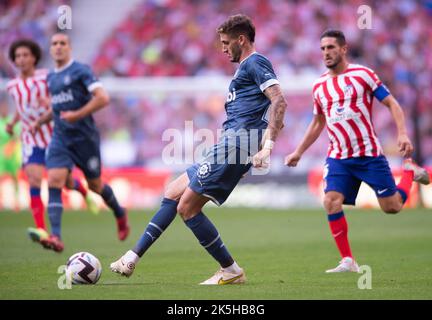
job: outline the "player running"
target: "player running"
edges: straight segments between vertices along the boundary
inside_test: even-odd
[[[41,50],[37,43],[26,39],[21,39],[12,43],[9,50],[9,58],[19,71],[19,75],[7,83],[7,90],[13,99],[16,107],[14,116],[6,126],[6,132],[13,136],[14,127],[18,121],[21,121],[21,126],[22,162],[30,187],[30,203],[36,228],[28,228],[28,234],[33,241],[39,241],[44,238],[48,238],[44,218],[44,205],[41,199],[41,183],[45,166],[45,154],[52,137],[53,124],[50,120],[45,124],[41,126],[35,131],[32,130],[34,122],[49,109],[48,102],[48,92],[46,80],[46,71],[42,70],[36,70],[36,66],[41,58]],[[68,174],[67,179],[66,187],[79,191],[85,199],[88,207],[93,213],[97,213],[98,209],[87,190],[78,179],[74,179]]]
[[[354,205],[361,182],[367,183],[375,192],[382,210],[387,213],[399,213],[408,197],[413,180],[423,184],[429,184],[429,174],[409,158],[413,151],[413,147],[407,133],[403,111],[396,100],[382,83],[373,70],[360,65],[349,63],[346,58],[347,48],[344,34],[337,30],[328,30],[321,35],[321,48],[323,59],[328,71],[315,81],[313,87],[314,117],[302,140],[294,152],[286,156],[285,165],[296,166],[302,155],[315,141],[326,125],[330,141],[324,172],[325,191],[324,206],[327,212],[330,228],[342,258],[338,266],[325,272],[358,272],[359,268],[352,255],[348,239],[348,229],[342,206],[343,204]],[[375,132],[372,122],[372,103],[374,97],[386,106],[392,115],[398,130],[397,144],[404,159],[404,169],[400,183],[396,184]]]
[[[254,46],[255,28],[250,18],[244,15],[234,15],[217,29],[224,52],[232,62],[240,64],[230,84],[228,98],[225,104],[227,119],[224,123],[225,132],[218,144],[214,145],[203,161],[192,166],[166,188],[160,209],[154,216],[134,248],[128,251],[118,260],[111,264],[111,271],[130,277],[133,272],[136,264],[146,251],[161,235],[171,223],[178,213],[205,249],[220,265],[220,270],[213,276],[200,284],[208,285],[240,284],[246,281],[245,273],[228,251],[215,227],[202,211],[203,206],[210,200],[219,206],[224,203],[243,175],[248,172],[252,164],[256,167],[265,167],[276,139],[282,127],[286,103],[271,64],[267,58],[256,52]],[[254,150],[246,148],[249,144],[257,146]],[[259,141],[262,141],[262,149],[258,152]],[[247,159],[250,155],[254,155],[251,163]],[[253,134],[254,131],[260,133],[255,138]]]
[[[73,60],[71,56],[72,52],[68,36],[63,33],[57,33],[52,36],[50,51],[56,67],[47,77],[48,90],[51,96],[51,111],[43,115],[36,123],[36,129],[54,119],[54,126],[51,140],[46,157],[46,163],[48,170],[49,201],[48,206],[48,212],[52,233],[49,238],[43,241],[44,246],[60,253],[64,247],[61,237],[61,220],[63,209],[61,191],[74,165],[82,170],[86,178],[89,188],[101,196],[108,207],[112,209],[116,218],[118,230],[118,236],[120,240],[125,240],[129,232],[126,209],[120,206],[110,186],[102,182],[101,175],[100,140],[99,133],[91,114],[108,105],[109,98],[102,85],[96,78],[89,67]]]

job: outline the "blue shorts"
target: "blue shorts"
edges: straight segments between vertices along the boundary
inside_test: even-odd
[[[388,197],[396,194],[396,185],[388,163],[386,157],[382,155],[377,157],[360,157],[345,159],[341,159],[327,158],[324,171],[325,192],[334,191],[344,194],[344,204],[355,205],[355,201],[362,181],[368,184],[375,192],[378,197]]]
[[[189,186],[192,190],[202,195],[211,199],[215,204],[219,206],[224,203],[238,183],[241,178],[249,171],[251,164],[247,162],[248,155],[246,151],[231,145],[217,144],[216,143],[201,162],[193,165],[186,170],[190,181]]]
[[[74,165],[75,165],[82,170],[86,178],[91,179],[99,178],[101,174],[101,159],[100,154],[99,141],[86,139],[88,140],[77,142],[67,144],[53,138],[46,153],[46,165],[48,169],[57,168],[67,168],[72,171]]]
[[[24,167],[29,164],[34,164],[45,165],[45,157],[46,149],[44,148],[25,146],[23,144],[22,151],[22,159],[23,167]]]

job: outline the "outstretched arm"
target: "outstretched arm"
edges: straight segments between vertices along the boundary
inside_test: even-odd
[[[11,136],[13,135],[13,131],[14,127],[16,124],[20,119],[20,117],[18,112],[16,109],[14,116],[6,125],[6,132]]]
[[[268,98],[271,102],[269,111],[270,113],[269,122],[268,126],[263,135],[262,142],[262,149],[258,153],[254,155],[252,159],[252,163],[254,167],[267,167],[266,161],[269,157],[274,144],[280,132],[284,126],[283,122],[284,118],[285,111],[287,104],[281,90],[280,86],[276,84],[267,88],[264,93]]]
[[[396,99],[390,94],[381,101],[384,105],[388,107],[396,124],[398,133],[397,143],[398,143],[399,150],[404,157],[409,157],[413,152],[413,146],[409,138],[407,133],[404,113],[402,109]]]
[[[325,126],[326,121],[324,115],[319,114],[314,116],[312,122],[310,123],[304,136],[302,140],[294,152],[286,156],[285,161],[285,165],[292,167],[295,167],[298,163],[300,159],[303,154],[317,139],[321,133]]]
[[[93,96],[91,100],[85,105],[81,108],[77,110],[71,111],[67,111],[61,112],[60,117],[64,120],[68,122],[75,122],[99,110],[108,105],[109,101],[109,96],[105,90],[101,87],[96,87],[92,92]]]

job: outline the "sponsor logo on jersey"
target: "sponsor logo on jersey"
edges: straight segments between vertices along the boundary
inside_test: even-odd
[[[73,94],[71,89],[70,89],[65,92],[66,91],[61,91],[60,93],[53,95],[52,96],[51,100],[52,104],[56,104],[70,102],[74,100]]]
[[[228,96],[226,102],[229,102],[227,103],[234,101],[236,98],[236,90],[237,89],[233,88],[231,93],[231,90],[228,94]]]

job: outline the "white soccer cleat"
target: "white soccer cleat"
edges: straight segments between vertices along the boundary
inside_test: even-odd
[[[404,160],[403,165],[404,170],[411,170],[414,172],[414,176],[413,180],[417,182],[422,184],[427,185],[430,183],[430,178],[429,174],[426,169],[423,168],[418,165],[410,158]]]
[[[112,272],[121,274],[123,276],[130,277],[133,273],[136,266],[137,261],[139,260],[139,256],[134,252],[130,250],[118,260],[110,264],[110,268]]]
[[[200,283],[200,285],[218,285],[237,284],[241,284],[246,282],[246,277],[244,272],[242,268],[239,273],[232,273],[228,272],[222,268],[216,272],[213,276],[205,281]]]
[[[338,266],[336,268],[332,269],[326,270],[326,273],[333,273],[348,272],[352,272],[359,273],[359,267],[357,263],[350,257],[345,257],[340,261]]]

